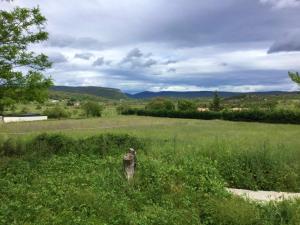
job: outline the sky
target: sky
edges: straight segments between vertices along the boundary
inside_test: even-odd
[[[49,40],[42,44],[30,47],[35,51],[45,53],[53,63],[53,67],[46,71],[46,75],[51,75],[56,85],[81,86],[97,86],[118,88],[125,92],[134,93],[142,91],[195,91],[210,90],[246,92],[279,90],[286,91],[292,91],[297,90],[298,86],[289,80],[288,71],[300,71],[300,0],[171,0],[90,0],[86,1],[78,0],[16,0],[12,3],[0,2],[0,9],[10,9],[17,6],[26,7],[32,7],[39,6],[43,15],[47,18],[46,29],[49,33]]]

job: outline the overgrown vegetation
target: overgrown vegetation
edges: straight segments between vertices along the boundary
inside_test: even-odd
[[[54,119],[59,119],[66,118],[70,117],[70,113],[62,107],[57,105],[58,106],[56,106],[52,108],[47,108],[44,112],[45,115],[49,117],[47,118]]]
[[[25,139],[6,139],[1,145],[2,154],[0,168],[0,221],[4,224],[100,224],[184,224],[189,220],[189,224],[228,225],[279,224],[294,225],[299,224],[300,201],[285,201],[281,203],[258,204],[231,196],[225,191],[224,186],[228,178],[224,173],[225,169],[229,175],[233,168],[237,172],[231,175],[236,176],[241,172],[238,165],[256,163],[258,167],[265,165],[265,171],[281,172],[278,167],[268,154],[264,157],[258,152],[238,156],[235,161],[233,153],[224,163],[213,157],[213,154],[206,154],[193,150],[183,154],[175,151],[171,148],[158,149],[154,143],[127,135],[115,135],[109,134],[80,138],[74,138],[60,134],[43,134],[36,137]],[[122,166],[122,156],[129,146],[138,150],[138,166],[134,181],[130,183],[123,177]],[[270,174],[264,178],[271,180],[276,178]],[[243,173],[239,177],[249,177],[248,173]],[[251,173],[260,173],[258,168]],[[218,158],[222,158],[227,154],[223,153]],[[228,167],[229,162],[234,165]],[[241,165],[241,170],[246,168]]]

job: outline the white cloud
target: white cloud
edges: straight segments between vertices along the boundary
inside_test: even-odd
[[[267,4],[270,5],[274,8],[280,9],[283,8],[287,8],[296,7],[300,6],[300,1],[298,0],[261,0],[259,1],[263,4]]]

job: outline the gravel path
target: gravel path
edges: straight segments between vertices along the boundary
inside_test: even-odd
[[[290,193],[284,192],[264,191],[253,191],[249,190],[237,189],[228,188],[227,190],[231,193],[239,196],[244,197],[251,200],[258,201],[266,202],[269,201],[280,201],[290,199],[294,199],[299,198],[300,200],[300,193]]]

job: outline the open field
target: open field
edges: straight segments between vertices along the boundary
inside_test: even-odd
[[[262,205],[231,196],[226,193],[224,187],[280,191],[300,192],[300,130],[298,125],[286,125],[222,121],[214,120],[199,120],[110,115],[106,117],[94,119],[74,119],[4,124],[0,125],[1,140],[20,140],[14,144],[3,144],[11,155],[0,158],[0,221],[4,224],[153,224],[183,224],[188,220],[190,224],[224,224],[239,225],[278,224],[299,225],[300,201],[285,201],[281,203],[269,203]],[[138,169],[133,183],[127,183],[122,174],[122,156],[129,146],[121,143],[127,139],[121,138],[117,146],[110,143],[110,136],[87,139],[89,137],[108,133],[118,135],[126,133],[136,137],[141,141],[138,148]],[[49,133],[39,142],[35,142],[35,136],[45,132]],[[18,148],[23,149],[21,155],[13,156]]]
[[[283,125],[258,123],[236,122],[213,120],[212,121],[188,119],[177,119],[133,116],[113,116],[113,117],[85,119],[50,120],[46,121],[0,124],[0,133],[3,135],[24,135],[37,134],[43,132],[61,132],[75,136],[95,134],[105,132],[124,132],[143,137],[159,139],[177,138],[181,141],[185,141],[193,143],[207,141],[208,138],[213,140],[217,138],[235,143],[241,142],[245,144],[254,144],[270,142],[275,145],[284,145],[296,147],[300,145],[300,130],[298,125]]]

